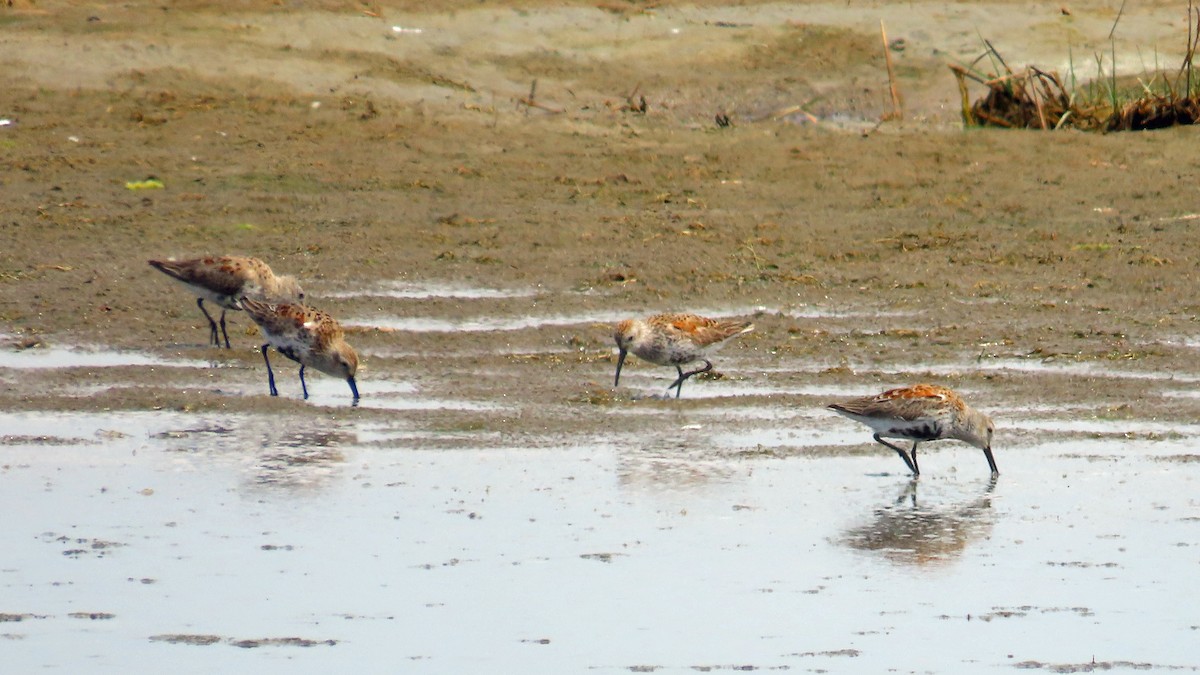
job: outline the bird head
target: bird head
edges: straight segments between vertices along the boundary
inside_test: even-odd
[[[994,432],[994,424],[990,417],[971,408],[967,408],[960,420],[959,431],[956,435],[958,439],[981,449],[990,449]]]
[[[305,298],[305,294],[296,278],[292,276],[281,276],[276,278],[272,296],[274,301],[277,301],[302,304]]]
[[[959,439],[983,450],[993,476],[999,474],[992,451],[992,442],[995,428],[994,423],[990,417],[973,409],[968,408],[962,421],[961,431],[955,436]]]
[[[636,337],[637,329],[637,323],[633,320],[623,320],[617,324],[614,334],[614,339],[619,352],[617,366],[614,381],[614,387],[618,386],[620,374],[624,361],[631,346]]]

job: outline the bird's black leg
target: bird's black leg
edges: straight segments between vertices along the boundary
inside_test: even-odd
[[[919,471],[915,462],[915,457],[910,459],[908,452],[902,448],[886,441],[877,433],[873,436],[875,441],[892,449],[898,453],[912,472],[914,476],[919,476]]]
[[[267,353],[269,343],[261,345],[261,351],[268,370],[270,396],[278,396],[278,392],[276,386],[272,370]]]
[[[204,306],[203,302],[204,298],[197,298],[197,305],[200,309],[210,324],[210,342],[213,346],[220,347],[217,324],[213,319]]]
[[[670,388],[676,388],[676,398],[680,398],[682,383],[686,378],[680,365],[676,365],[677,369],[678,377],[676,381],[669,385],[667,390],[669,394]]]
[[[679,378],[668,387],[668,391],[672,388],[677,388],[677,399],[681,392],[682,383],[687,379],[695,375],[710,371],[714,367],[710,361],[704,360],[705,366],[701,368],[691,371],[683,372],[681,367],[677,366],[679,373]]]
[[[913,466],[914,474],[919,475],[919,467],[917,461],[917,447],[919,442],[914,440],[913,445],[911,452],[912,466]]]
[[[301,364],[299,375],[302,386],[303,395],[304,399],[308,399],[308,394],[304,377],[305,365]]]
[[[226,324],[225,319],[226,312],[223,308],[220,319],[220,326],[221,332],[224,338],[225,346],[226,349],[230,349],[230,344],[226,328]],[[217,345],[219,348],[219,343]],[[215,332],[214,337],[215,339]]]

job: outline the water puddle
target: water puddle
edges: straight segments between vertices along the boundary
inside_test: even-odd
[[[704,381],[684,395],[692,394],[694,398],[745,397],[751,396],[774,397],[815,397],[828,398],[831,402],[840,398],[859,396],[872,392],[864,391],[862,387],[831,385],[805,385],[781,387],[756,385],[748,380],[736,381],[719,380],[715,381]],[[684,385],[685,389],[692,384],[697,384],[690,380]],[[740,370],[737,372],[755,372]]]
[[[931,452],[919,482],[885,469],[895,455],[712,460],[664,447],[651,451],[621,443],[579,444],[534,451],[500,445],[453,452],[379,449],[359,445],[371,429],[283,431],[274,420],[170,414],[40,416],[4,414],[4,428],[29,439],[71,428],[64,445],[4,444],[0,509],[11,516],[3,536],[6,555],[0,574],[6,642],[6,666],[18,671],[58,667],[116,668],[142,659],[186,659],[198,669],[295,667],[369,670],[403,662],[408,672],[540,671],[663,672],[838,669],[959,671],[1044,663],[1122,662],[1196,668],[1194,602],[1179,584],[1194,573],[1200,463],[1161,461],[1193,451],[1189,442],[1154,444],[1155,458],[1144,457],[1138,444],[1075,442],[1002,454],[1003,477],[990,481],[976,450]],[[938,634],[938,649],[907,650],[914,636]],[[1121,465],[1096,464],[1084,455],[1121,453]],[[544,600],[550,589],[570,589],[571,603]]]
[[[187,359],[169,359],[142,352],[109,350],[97,348],[77,347],[39,347],[17,351],[6,349],[0,349],[0,368],[19,369],[94,368],[136,366],[159,366],[189,368],[206,368],[210,364],[206,361]]]
[[[334,298],[379,297],[399,299],[506,299],[532,297],[544,294],[540,289],[530,288],[513,288],[507,289],[432,282],[413,282],[396,280],[373,285],[323,292],[321,297]]]
[[[919,312],[912,310],[868,309],[842,309],[816,305],[806,306],[790,307],[779,310],[778,313],[782,316],[795,319],[831,319],[854,318],[891,318],[917,315]]]
[[[574,357],[580,353],[578,348],[567,347],[557,348],[550,347],[533,350],[511,349],[506,345],[501,353],[508,358],[518,360],[539,360],[551,358]],[[369,352],[372,360],[381,359],[410,359],[427,357],[430,353],[422,351],[376,347]],[[475,349],[465,348],[453,350],[453,354],[457,357],[465,358],[476,357],[489,357],[496,356],[498,352],[494,349],[482,348]]]
[[[459,399],[414,397],[401,394],[392,394],[373,392],[369,398],[365,396],[359,400],[358,408],[379,409],[402,411],[414,411],[431,410],[473,412],[497,412],[511,409],[513,407],[487,401],[474,401]]]
[[[599,323],[614,323],[621,320],[622,316],[611,311],[562,315],[491,317],[478,317],[466,319],[447,319],[436,317],[373,317],[369,319],[353,319],[343,322],[348,327],[365,328],[412,332],[487,332],[514,331],[545,327],[584,325]]]
[[[1159,395],[1170,398],[1200,398],[1200,391],[1193,389],[1167,389],[1165,390],[1159,390]]]
[[[1066,419],[1047,419],[1035,420],[1014,418],[1004,420],[1004,428],[1017,430],[1066,432],[1084,434],[1122,434],[1163,435],[1170,434],[1194,437],[1200,434],[1200,424],[1191,425],[1163,423],[1141,420]]]
[[[32,449],[48,446],[71,445],[58,441],[62,439],[85,439],[90,443],[103,444],[106,448],[122,450],[134,450],[154,434],[162,432],[173,424],[182,424],[186,418],[178,414],[166,412],[147,412],[111,414],[93,413],[0,413],[0,429],[4,430],[6,439],[26,439],[21,443],[5,443],[10,447],[4,451],[11,454],[13,445]]]
[[[473,401],[464,399],[436,398],[420,395],[418,387],[408,382],[360,378],[357,383],[361,398],[354,404],[348,385],[343,381],[332,378],[318,377],[310,374],[306,378],[309,393],[308,404],[324,408],[344,408],[353,404],[358,408],[406,411],[435,410],[487,412],[504,410],[512,407],[490,401]],[[302,396],[298,380],[288,381],[277,372],[276,381],[281,396]],[[242,391],[246,395],[267,394],[265,382],[261,389],[255,388]]]
[[[764,398],[809,395],[809,391],[823,389],[819,387],[775,387],[758,385],[742,380],[723,379],[698,381],[693,377],[683,384],[681,399],[693,399],[706,400],[728,398],[760,397]],[[653,373],[646,371],[635,374],[623,370],[620,388],[621,393],[636,399],[647,399],[676,400],[676,391],[672,388],[668,394],[666,387],[674,381],[665,375],[670,371],[664,369],[662,378],[656,378]],[[654,388],[655,383],[661,383],[662,387]]]
[[[464,332],[513,331],[549,327],[601,324],[614,324],[622,320],[643,314],[632,314],[626,311],[605,310],[601,311],[559,314],[512,316],[482,316],[464,319],[447,319],[438,317],[390,316],[351,319],[342,323],[348,327],[415,332]],[[711,318],[749,317],[767,310],[761,307],[732,310],[710,310],[695,312]]]
[[[861,374],[874,373],[885,373],[921,377],[958,376],[966,374],[1010,371],[1025,374],[1163,381],[1185,383],[1200,383],[1200,377],[1166,372],[1139,370],[1117,367],[1108,362],[1088,362],[1011,358],[993,359],[975,359],[946,363],[900,364],[895,363],[863,364],[850,365],[850,371]],[[835,368],[842,368],[845,364],[835,363],[796,362],[785,366],[757,368],[755,372],[768,373],[819,373]],[[871,392],[861,391],[859,395]]]
[[[1080,362],[1012,358],[1014,359],[989,359],[957,364],[895,368],[897,372],[922,372],[938,374],[950,374],[968,372],[1011,371],[1033,374],[1067,375],[1100,378],[1114,378],[1144,380],[1161,380],[1191,383],[1200,382],[1200,378],[1170,373],[1132,370],[1115,367],[1110,363]]]
[[[786,420],[809,417],[809,412],[799,409],[791,409],[774,406],[749,406],[732,403],[730,405],[717,408],[700,408],[689,411],[689,415],[709,416],[714,417],[735,419],[739,421],[746,420]]]
[[[711,447],[737,450],[791,448],[797,454],[805,454],[804,448],[811,446],[828,447],[832,446],[867,445],[873,443],[869,429],[863,426],[861,431],[849,427],[839,428],[835,413],[830,412],[831,419],[828,424],[799,425],[790,427],[742,429],[735,431],[722,431],[714,429],[707,437]],[[880,452],[887,452],[895,459],[895,453],[879,445]]]

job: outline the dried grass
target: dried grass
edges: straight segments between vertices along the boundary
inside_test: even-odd
[[[1032,66],[1014,72],[992,44],[984,39],[985,53],[970,66],[950,65],[959,85],[964,125],[969,126],[990,126],[1019,129],[1077,129],[1095,131],[1149,130],[1200,122],[1200,81],[1193,77],[1192,64],[1200,37],[1200,12],[1194,13],[1190,2],[1186,56],[1172,78],[1157,72],[1147,79],[1117,80],[1114,64],[1104,73],[1104,55],[1096,55],[1097,78],[1083,86],[1078,85],[1072,66],[1069,86],[1057,73]],[[984,96],[971,103],[968,82],[980,83],[987,89]],[[992,72],[979,71],[976,66],[986,58],[992,63]]]

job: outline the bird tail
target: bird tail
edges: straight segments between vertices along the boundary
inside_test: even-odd
[[[171,277],[178,280],[184,280],[182,274],[183,269],[177,262],[170,260],[148,260],[148,264]]]
[[[265,316],[273,310],[274,306],[265,302],[256,300],[243,296],[237,299],[237,304],[253,318]]]

